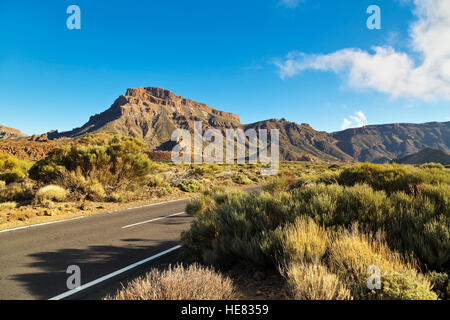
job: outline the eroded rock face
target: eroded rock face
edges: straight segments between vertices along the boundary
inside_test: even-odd
[[[95,131],[110,132],[116,132],[141,138],[147,142],[150,148],[163,148],[166,143],[170,141],[172,132],[177,129],[193,130],[195,121],[202,121],[204,129],[213,127],[221,129],[240,127],[240,119],[238,115],[221,111],[210,107],[205,104],[196,102],[176,95],[168,90],[152,87],[144,87],[133,89],[128,89],[125,95],[120,96],[109,109],[90,118],[89,122],[82,127],[68,132],[47,134],[50,140],[61,137],[78,137]]]

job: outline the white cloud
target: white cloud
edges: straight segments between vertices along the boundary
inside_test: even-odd
[[[344,119],[341,128],[343,130],[354,127],[362,127],[368,125],[368,121],[367,118],[363,112],[364,111],[359,111],[349,117],[351,119],[345,118]]]
[[[294,8],[298,7],[299,4],[305,0],[280,0],[279,3],[279,4],[288,8]]]
[[[389,46],[380,46],[372,48],[374,52],[369,52],[353,48],[343,49],[330,54],[306,54],[299,52],[290,52],[285,59],[274,62],[278,69],[281,78],[291,77],[300,73],[305,70],[330,71],[336,73],[344,73],[347,77],[347,83],[350,87],[371,89],[392,95],[427,100],[450,99],[450,0],[414,0],[415,7],[414,13],[418,19],[410,26],[411,48],[420,57],[420,61],[416,64],[413,58],[404,52],[400,52]]]

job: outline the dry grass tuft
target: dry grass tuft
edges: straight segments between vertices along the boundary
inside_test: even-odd
[[[325,266],[318,264],[299,264],[295,263],[288,266],[284,272],[287,282],[288,292],[291,298],[298,300],[347,300],[351,299],[350,291],[346,287],[340,280],[338,276],[329,272]]]
[[[284,236],[282,240],[285,256],[285,260],[289,262],[307,263],[311,262],[318,263],[322,258],[327,250],[328,236],[327,232],[324,228],[319,226],[309,217],[301,216],[291,225],[287,226],[284,231]]]
[[[38,190],[38,191],[35,196],[35,199],[37,203],[41,203],[45,202],[45,200],[51,201],[62,202],[66,200],[68,195],[67,191],[63,188],[59,186],[55,185],[48,185]]]
[[[115,296],[106,298],[106,300],[228,300],[234,298],[235,290],[231,280],[217,273],[212,269],[203,267],[195,263],[187,268],[180,265],[161,271],[154,269],[144,277],[134,280],[125,288],[117,292]]]
[[[13,209],[17,207],[17,203],[15,202],[3,202],[5,203],[0,203],[0,210],[8,210]]]

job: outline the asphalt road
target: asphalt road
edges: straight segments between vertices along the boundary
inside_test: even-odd
[[[69,291],[66,283],[69,276],[66,272],[70,265],[80,266],[82,285],[98,279],[178,245],[181,232],[189,228],[192,218],[184,213],[187,200],[173,202],[110,213],[88,216],[81,219],[65,221],[31,228],[0,233],[0,300],[49,299]],[[178,252],[174,251],[169,254],[107,280],[67,298],[72,299],[97,299],[111,292],[111,288],[116,288],[120,281],[132,277],[145,269],[163,263],[176,262]]]
[[[81,273],[81,286],[95,282],[92,286],[63,298],[68,299],[102,299],[105,295],[114,293],[123,283],[140,275],[154,267],[164,267],[171,263],[176,263],[178,259],[178,249],[149,261],[145,260],[179,245],[180,233],[189,228],[192,218],[184,213],[188,199],[174,201],[109,213],[101,214],[24,229],[0,232],[0,300],[38,300],[55,298],[70,291],[66,283],[71,274],[66,273],[69,266],[79,266]],[[120,270],[141,262],[145,263],[117,275],[115,273]],[[257,191],[261,187],[250,187],[247,191]],[[108,279],[97,282],[107,275]]]

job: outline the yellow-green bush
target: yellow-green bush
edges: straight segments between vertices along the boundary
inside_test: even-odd
[[[162,182],[156,189],[156,193],[158,197],[162,197],[167,196],[171,194],[172,194],[173,190],[172,186],[167,182]]]
[[[381,290],[377,291],[371,292],[370,296],[372,299],[385,300],[437,300],[438,298],[436,294],[430,288],[428,284],[426,285],[410,276],[403,274],[394,273],[392,274],[388,274],[381,277]]]
[[[202,190],[203,189],[203,185],[198,181],[193,179],[184,179],[177,183],[176,186],[181,190],[185,192],[192,193],[198,192]]]
[[[29,174],[32,179],[46,183],[59,183],[71,191],[88,195],[90,186],[100,183],[108,194],[114,192],[132,189],[137,185],[141,186],[146,184],[146,179],[151,169],[151,163],[146,154],[143,153],[145,146],[143,141],[130,137],[101,135],[101,137],[94,135],[82,139],[77,143],[52,150],[45,159],[39,161],[30,169]]]
[[[383,190],[388,193],[399,191],[403,191],[409,193],[414,193],[419,185],[424,184],[450,184],[450,171],[440,167],[429,167],[416,168],[411,166],[399,165],[395,164],[389,165],[381,165],[366,163],[353,165],[343,170],[338,178],[339,184],[351,186],[357,184],[366,183],[376,190]]]
[[[247,175],[242,172],[238,172],[234,174],[232,178],[233,182],[234,182],[237,184],[246,185],[251,184],[254,182],[250,179],[249,179]]]
[[[5,154],[0,154],[0,180],[4,181],[8,184],[22,180],[26,177],[27,173],[33,163],[29,161],[21,161],[12,156]]]
[[[33,198],[33,192],[31,186],[27,184],[23,183],[12,183],[3,188],[0,188],[0,201],[6,202],[11,201],[15,201],[19,202],[23,201],[30,200]]]

